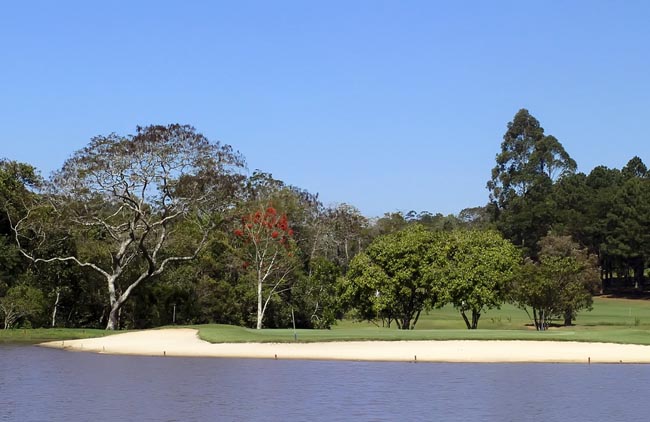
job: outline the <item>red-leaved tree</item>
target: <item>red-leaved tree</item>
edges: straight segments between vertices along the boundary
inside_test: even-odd
[[[271,204],[266,207],[260,207],[255,211],[241,218],[241,227],[234,230],[242,254],[244,270],[251,272],[256,283],[257,295],[257,313],[256,328],[261,330],[265,312],[270,301],[274,294],[280,293],[294,267],[293,262],[293,256],[296,248],[293,238],[293,231],[290,227],[286,215],[278,213]]]

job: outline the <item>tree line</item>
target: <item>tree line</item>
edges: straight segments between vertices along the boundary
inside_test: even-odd
[[[576,171],[577,166],[555,137],[548,135],[529,111],[521,109],[509,123],[488,184],[490,199],[487,205],[464,209],[456,216],[425,212],[393,212],[371,220],[350,204],[323,206],[317,195],[285,183],[260,170],[245,176],[245,158],[230,146],[209,140],[189,125],[139,126],[134,134],[97,136],[73,155],[47,180],[32,165],[4,159],[0,163],[0,312],[5,328],[16,326],[43,326],[143,328],[174,323],[222,323],[256,327],[328,328],[340,317],[356,318],[405,329],[414,328],[421,313],[447,303],[456,307],[468,328],[477,328],[481,313],[509,301],[527,310],[539,330],[557,318],[570,325],[579,310],[591,307],[591,294],[613,288],[644,289],[648,252],[648,170],[637,156],[621,170],[598,166],[587,175]]]

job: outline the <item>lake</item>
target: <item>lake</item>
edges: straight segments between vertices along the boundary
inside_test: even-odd
[[[650,401],[644,398],[650,383],[650,365],[500,364],[461,364],[258,360],[248,359],[136,357],[79,353],[28,346],[0,345],[0,421],[285,421],[500,421],[647,421],[650,414]]]

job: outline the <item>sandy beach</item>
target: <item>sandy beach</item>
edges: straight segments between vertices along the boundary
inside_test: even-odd
[[[41,346],[68,350],[112,354],[155,356],[285,359],[345,360],[362,361],[474,362],[495,362],[602,363],[650,363],[650,346],[597,343],[543,341],[381,341],[306,343],[231,343],[211,344],[198,338],[196,329],[162,329],[119,334],[98,338],[41,343]]]

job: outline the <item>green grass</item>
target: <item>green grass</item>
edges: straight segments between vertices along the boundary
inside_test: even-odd
[[[361,328],[357,329],[349,328],[317,331],[307,330],[297,330],[297,340],[303,342],[326,341],[361,341],[384,340],[541,340],[626,343],[637,344],[650,344],[650,330],[626,328],[619,330],[587,330],[561,329],[544,332],[537,332],[530,330],[493,330],[485,329],[473,330],[443,329],[403,331],[394,330]],[[215,325],[196,326],[199,330],[199,336],[204,340],[215,343],[222,342],[294,342],[293,330],[281,329],[272,330],[266,329],[258,331],[244,328]]]
[[[84,338],[101,337],[111,333],[101,329],[83,329],[61,328],[50,328],[52,329],[41,328],[37,329],[16,329],[0,330],[0,343],[23,343],[32,344],[50,341],[65,340],[80,339]]]
[[[421,340],[542,340],[650,344],[650,301],[604,298],[598,297],[594,299],[594,311],[580,313],[574,326],[552,328],[544,333],[535,331],[527,314],[522,310],[507,304],[500,309],[487,312],[481,317],[478,330],[467,330],[461,317],[453,307],[434,310],[427,314],[421,316],[415,330],[407,331],[377,327],[370,323],[363,323],[346,320],[340,322],[330,330],[296,330],[297,340],[305,342],[322,341]],[[220,325],[201,325],[192,327],[199,329],[199,337],[210,342],[294,342],[294,332],[290,329],[270,329],[256,330],[248,328]]]
[[[456,310],[449,306],[422,315],[415,330],[410,331],[379,327],[367,322],[341,321],[330,330],[296,330],[297,340],[302,342],[331,341],[414,340],[547,340],[643,344],[650,345],[650,300],[595,297],[593,312],[581,312],[573,327],[556,327],[544,332],[537,332],[532,328],[530,319],[524,311],[510,305],[504,305],[501,309],[488,311],[480,317],[479,330],[467,330],[462,319]],[[267,329],[259,330],[233,326],[213,324],[190,326],[199,330],[199,337],[210,342],[294,342],[294,332],[290,329]],[[0,330],[0,343],[30,343],[104,336],[113,333],[97,329],[16,329],[12,330]]]

